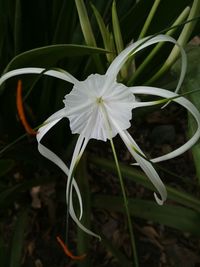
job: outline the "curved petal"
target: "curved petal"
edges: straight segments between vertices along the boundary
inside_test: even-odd
[[[63,109],[65,108],[61,109],[56,112],[49,117],[38,130],[37,135],[36,137],[38,142],[40,142],[44,135],[56,124],[63,118],[65,117],[65,109]]]
[[[141,50],[147,47],[156,43],[163,42],[169,42],[173,43],[179,47],[181,52],[182,60],[181,72],[178,84],[175,90],[176,93],[180,88],[184,78],[186,71],[187,64],[187,60],[185,52],[183,48],[179,45],[175,39],[169,36],[165,35],[159,35],[150,39],[150,37],[147,37],[136,42],[132,44],[122,51],[114,60],[109,67],[106,73],[108,77],[108,87],[115,80],[119,72],[123,65],[128,59],[131,56],[135,54]]]
[[[46,120],[44,125],[41,127],[39,129],[36,137],[38,142],[38,149],[41,154],[42,155],[51,161],[55,164],[68,176],[69,174],[69,170],[63,161],[53,152],[49,149],[40,143],[45,134],[56,124],[64,117],[65,117],[65,111],[63,108],[52,115]],[[72,184],[75,190],[79,201],[80,209],[80,218],[82,215],[82,210],[83,212],[82,204],[82,200],[80,192],[77,184],[75,180],[73,178],[72,183]]]
[[[71,217],[80,229],[86,233],[90,235],[98,238],[101,239],[98,235],[88,229],[80,222],[80,218],[78,219],[74,210],[73,203],[72,193],[73,187],[71,186],[74,169],[75,169],[78,163],[82,156],[87,144],[89,140],[90,139],[86,139],[83,135],[79,135],[73,154],[72,158],[69,172],[68,177],[66,189],[66,201],[69,206],[69,213]]]
[[[73,178],[73,174],[74,170],[80,159],[83,153],[88,142],[89,141],[85,142],[84,141],[84,137],[82,136],[80,134],[76,144],[73,154],[70,166],[70,169],[68,171],[68,176],[66,188],[66,201],[67,205],[69,201],[69,197],[72,192]],[[81,154],[81,151],[83,146],[84,148]],[[80,218],[82,217],[81,215]],[[83,144],[84,143],[84,146]]]
[[[158,197],[156,193],[154,193],[154,196],[158,204],[161,205],[163,204],[167,197],[167,192],[165,187],[158,174],[152,165],[149,161],[145,159],[145,155],[133,139],[126,130],[121,130],[120,128],[113,119],[109,117],[109,119],[115,126],[119,134],[132,156],[133,156],[152,183],[160,194],[161,198]]]
[[[170,101],[173,101],[179,104],[184,107],[192,114],[195,119],[197,123],[197,129],[195,133],[185,144],[171,152],[162,156],[152,159],[150,160],[153,162],[160,162],[166,160],[171,159],[178,156],[186,151],[192,147],[198,140],[200,136],[200,114],[198,110],[196,108],[190,101],[183,97],[178,97],[179,98],[170,99]],[[166,98],[171,98],[175,97],[179,96],[178,95],[170,91],[158,88],[145,86],[139,86],[135,87],[131,87],[129,88],[133,94],[145,94],[159,96]],[[143,106],[151,105],[155,105],[154,104],[159,102],[157,101],[151,101],[149,102],[145,102],[144,101]],[[142,102],[139,103],[141,103],[140,107],[142,107]]]
[[[16,69],[8,72],[2,75],[0,79],[0,86],[1,86],[3,82],[12,77],[25,74],[40,74],[44,71],[44,75],[50,76],[69,82],[75,84],[79,82],[77,79],[67,72],[65,71],[49,70],[45,71],[45,68],[19,68],[21,69]]]

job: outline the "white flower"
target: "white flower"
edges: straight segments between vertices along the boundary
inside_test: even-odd
[[[72,218],[82,230],[92,235],[98,236],[83,226],[80,221],[83,209],[81,195],[79,189],[73,176],[73,172],[81,157],[90,139],[92,138],[104,141],[111,139],[119,134],[127,148],[132,155],[154,185],[159,194],[154,193],[157,203],[162,204],[166,200],[167,194],[165,187],[156,171],[149,160],[146,159],[144,154],[127,130],[131,126],[130,123],[135,108],[143,107],[157,104],[163,101],[139,102],[135,96],[139,94],[146,94],[158,96],[171,100],[185,107],[195,117],[197,124],[197,130],[193,137],[180,147],[173,151],[163,156],[150,160],[153,162],[157,162],[173,158],[184,152],[192,146],[198,139],[200,135],[200,114],[193,104],[183,97],[178,96],[177,94],[163,89],[145,86],[129,87],[117,82],[117,75],[121,68],[128,58],[145,47],[156,43],[165,41],[177,44],[173,38],[164,35],[160,35],[155,37],[142,39],[128,47],[117,56],[108,69],[105,75],[93,74],[83,81],[79,81],[67,72],[48,70],[44,74],[64,80],[73,84],[73,89],[69,94],[65,96],[63,108],[52,115],[46,120],[43,126],[39,128],[37,136],[38,145],[38,149],[42,155],[50,160],[60,167],[68,177],[66,189],[66,200],[69,206],[69,212]],[[52,127],[65,117],[69,119],[72,133],[79,135],[73,154],[69,170],[60,158],[41,143],[42,138]],[[0,85],[7,79],[16,75],[34,73],[40,73],[46,70],[39,68],[24,68],[11,71],[3,75],[0,80]],[[180,78],[177,87],[175,91],[178,91],[182,83],[186,69],[186,56],[184,50],[180,47],[182,58],[182,68]],[[76,215],[73,206],[72,192],[73,188],[78,196],[80,207],[80,215],[78,219]]]

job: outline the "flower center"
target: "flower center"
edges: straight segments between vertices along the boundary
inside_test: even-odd
[[[96,103],[100,105],[103,104],[104,101],[102,97],[98,97],[96,100]]]
[[[125,85],[115,82],[111,84],[108,83],[109,76],[95,74],[89,76],[87,79],[74,86],[70,94],[66,95],[64,101],[66,108],[66,115],[70,122],[70,127],[73,133],[81,134],[89,139],[92,138],[105,141],[116,135],[118,131],[111,121],[113,120],[123,130],[130,128],[130,121],[132,117],[132,110],[134,107],[135,98],[133,95]],[[111,131],[111,135],[108,131],[107,122],[109,121]]]

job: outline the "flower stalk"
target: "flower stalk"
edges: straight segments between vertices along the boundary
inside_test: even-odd
[[[134,267],[139,267],[137,252],[135,240],[133,228],[133,224],[130,213],[128,205],[128,200],[126,194],[125,187],[119,164],[118,158],[116,152],[113,141],[111,138],[110,141],[116,168],[119,179],[121,188],[123,197],[124,205],[127,218],[129,232],[130,234],[130,238],[132,250],[133,259]]]

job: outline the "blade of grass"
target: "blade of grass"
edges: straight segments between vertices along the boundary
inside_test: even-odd
[[[119,21],[117,13],[116,4],[115,0],[114,0],[112,6],[112,25],[114,38],[117,52],[118,55],[124,48],[124,45],[121,32]],[[127,72],[128,74],[127,68],[127,64],[126,62],[122,68],[121,68],[120,72],[122,77],[125,78],[127,77]]]
[[[128,203],[129,201],[129,207],[130,211],[134,216],[148,220],[151,220],[158,223],[177,229],[184,232],[188,232],[200,237],[199,225],[200,213],[183,207],[171,205],[166,205],[160,206],[156,203],[152,201],[149,201],[129,198]],[[106,209],[111,211],[124,212],[123,202],[121,197],[108,196],[100,195],[96,195],[92,201],[92,205],[97,208],[101,208]]]
[[[115,0],[114,0],[112,6],[112,24],[113,30],[117,51],[118,55],[124,48],[123,40],[122,39],[122,35],[121,33],[119,21],[117,13],[116,4]]]
[[[163,65],[155,75],[148,80],[145,84],[151,84],[157,80],[159,78],[167,71],[168,71],[175,61],[176,61],[178,56],[179,56],[180,50],[177,46],[174,46],[174,47],[171,52],[167,59]],[[188,41],[195,26],[197,22],[197,20],[195,20],[191,22],[186,24],[183,29],[177,41],[181,46],[185,46]],[[188,19],[189,20],[199,16],[200,12],[200,1],[198,0],[194,0],[193,3]]]
[[[94,36],[90,22],[87,11],[86,7],[83,0],[75,0],[76,6],[77,9],[80,22],[85,41],[88,46],[97,47],[96,41]],[[104,73],[104,68],[101,61],[99,56],[97,55],[93,55],[93,58],[97,68],[100,73]]]
[[[85,41],[87,45],[97,47],[96,42],[92,29],[89,19],[86,7],[84,3],[84,1],[80,0],[75,0],[76,5],[80,21],[81,26]]]
[[[141,64],[136,70],[135,72],[129,80],[128,83],[128,85],[134,84],[138,77],[144,70],[147,65],[153,60],[156,55],[164,45],[163,41],[162,43],[157,44],[147,56],[145,59]],[[186,7],[178,17],[172,25],[172,27],[181,23],[185,21],[185,20],[188,16],[190,11],[190,8],[188,7]],[[173,28],[165,33],[167,34],[166,35],[172,36],[178,29],[179,28]]]
[[[113,157],[114,159],[117,172],[120,183],[123,199],[123,203],[125,210],[126,215],[128,224],[128,228],[129,232],[131,245],[132,249],[132,255],[133,259],[134,267],[139,267],[137,252],[135,240],[135,237],[133,229],[133,223],[131,219],[128,200],[126,194],[125,186],[121,171],[119,164],[118,158],[116,152],[112,139],[111,137],[110,142],[113,154]]]
[[[110,64],[113,61],[115,53],[116,53],[114,45],[114,41],[112,42],[111,43],[110,33],[104,22],[102,17],[99,12],[94,5],[91,4],[92,9],[98,24],[101,34],[103,40],[104,46],[106,50],[112,52],[107,54],[106,55],[107,59]]]
[[[144,38],[149,27],[153,18],[160,3],[160,0],[155,0],[153,5],[150,11],[143,27],[140,34],[138,39],[140,39]]]

